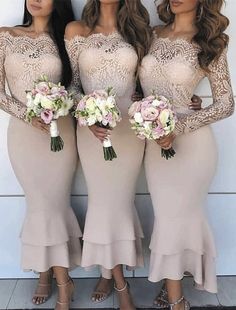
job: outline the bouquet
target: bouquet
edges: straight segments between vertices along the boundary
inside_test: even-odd
[[[140,101],[134,102],[129,109],[130,122],[132,125],[132,129],[135,130],[137,136],[141,139],[156,140],[161,138],[170,134],[174,131],[177,119],[169,100],[163,96],[151,95],[151,96],[144,98]],[[162,157],[166,158],[167,160],[175,155],[175,150],[172,147],[168,150],[164,149],[161,150]]]
[[[74,104],[73,96],[67,92],[67,90],[60,83],[56,84],[49,82],[47,76],[42,76],[41,78],[34,82],[34,88],[30,91],[26,91],[27,95],[27,119],[30,123],[34,117],[38,117],[42,119],[44,123],[50,125],[51,145],[51,151],[55,152],[59,151],[63,149],[64,143],[62,139],[59,134],[57,123],[57,119],[62,116],[67,116]]]
[[[96,90],[91,94],[83,96],[79,102],[76,109],[74,114],[77,119],[80,126],[89,126],[96,125],[103,128],[111,129],[117,126],[117,122],[121,121],[121,115],[119,110],[116,104],[115,95],[113,92],[113,88],[108,88],[107,92],[106,90]],[[110,161],[117,157],[117,156],[112,146],[111,140],[108,137],[104,140],[103,145],[104,159]]]

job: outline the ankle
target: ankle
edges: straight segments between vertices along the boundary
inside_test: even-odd
[[[123,282],[124,281],[117,283],[114,284],[114,288],[117,292],[121,292],[125,291],[128,287],[128,282],[125,281]]]
[[[60,289],[60,287],[65,287],[72,283],[72,279],[69,277],[66,279],[61,279],[57,281],[57,285]]]

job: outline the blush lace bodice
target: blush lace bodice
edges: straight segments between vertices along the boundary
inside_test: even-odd
[[[61,63],[56,46],[51,38],[48,34],[43,34],[36,38],[33,38],[25,35],[23,36],[14,36],[9,32],[0,32],[0,108],[6,112],[20,119],[25,120],[26,112],[26,90],[31,90],[33,86],[33,82],[39,78],[43,74],[47,75],[49,79],[54,82],[59,82],[61,77]],[[11,95],[12,96],[7,95],[5,91],[5,81],[6,79]]]
[[[133,47],[125,41],[121,35],[117,32],[115,32],[107,36],[106,36],[101,33],[91,35],[87,37],[76,36],[70,40],[66,40],[67,51],[68,51],[73,69],[73,86],[78,93],[83,89],[84,93],[88,94],[95,90],[102,89],[106,89],[109,87],[113,87],[117,95],[118,100],[118,104],[122,112],[127,114],[128,107],[131,103],[131,99],[135,86],[135,74],[137,66],[137,55]]]
[[[207,75],[200,67],[198,61],[199,46],[184,38],[171,39],[158,37],[155,33],[153,42],[148,55],[144,57],[140,70],[140,79],[144,92],[145,96],[150,95],[153,91],[158,94],[163,95],[172,100],[174,106],[178,116],[178,122],[175,131],[176,135],[193,131],[205,125],[211,124],[232,114],[234,109],[234,102],[226,54],[226,49],[222,54],[219,59],[213,62],[210,66],[210,71]],[[190,112],[188,105],[195,90],[199,83],[204,77],[208,78],[212,89],[213,103],[209,106],[199,111]]]

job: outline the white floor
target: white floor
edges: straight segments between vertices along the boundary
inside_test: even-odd
[[[219,292],[217,295],[195,290],[192,285],[192,279],[189,278],[184,280],[184,291],[186,298],[190,301],[191,305],[199,307],[204,306],[235,306],[236,310],[236,277],[218,277]],[[0,309],[31,309],[36,307],[32,305],[30,300],[35,288],[36,280],[23,279],[25,280],[0,280]],[[96,304],[90,302],[90,296],[97,279],[76,279],[75,281],[76,289],[75,300],[72,304],[71,309],[75,308],[82,309],[117,308],[117,303],[114,293],[104,303]],[[134,298],[137,307],[142,308],[152,307],[152,301],[161,284],[157,285],[148,282],[146,278],[137,278],[129,280]],[[54,309],[56,298],[55,292],[49,301],[41,306],[37,306],[37,309],[46,309],[50,308]]]

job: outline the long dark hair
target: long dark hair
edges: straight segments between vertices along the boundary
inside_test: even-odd
[[[66,88],[70,85],[72,78],[72,71],[68,54],[67,53],[65,45],[64,38],[65,29],[67,24],[75,19],[72,7],[71,0],[53,0],[53,10],[50,19],[49,23],[50,27],[50,34],[55,43],[57,47],[58,51],[62,64],[62,78],[61,82]],[[27,9],[26,0],[25,1],[25,5],[23,22],[23,26],[27,27],[31,25],[33,21],[32,16]]]
[[[196,25],[198,31],[192,39],[202,48],[198,55],[199,64],[203,70],[209,71],[208,67],[210,63],[219,57],[228,44],[229,39],[228,35],[224,33],[229,24],[228,18],[221,13],[221,10],[225,0],[200,0],[197,14]],[[169,0],[163,0],[161,4],[157,8],[160,19],[167,24],[171,24],[174,20],[175,15],[170,11],[169,4]]]
[[[120,0],[120,6],[117,15],[117,23],[118,30],[125,40],[132,45],[135,49],[138,55],[139,63],[140,63],[142,59],[147,53],[149,49],[151,42],[151,28],[149,25],[149,15],[147,10],[141,2],[141,0]],[[100,0],[88,0],[84,8],[82,15],[82,19],[89,28],[93,30],[96,26],[98,22],[100,10]]]

